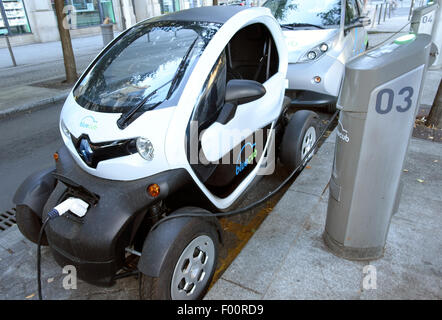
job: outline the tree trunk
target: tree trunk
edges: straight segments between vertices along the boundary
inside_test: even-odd
[[[218,0],[213,0],[213,6],[217,6],[218,4]]]
[[[428,118],[426,122],[427,125],[433,125],[438,128],[442,130],[442,80],[440,80],[439,87],[431,109]]]
[[[63,22],[65,15],[63,12],[64,0],[56,0],[54,1],[59,33],[62,46],[66,77],[66,83],[73,83],[78,79],[74,54],[71,41],[69,29],[66,29],[63,24]]]

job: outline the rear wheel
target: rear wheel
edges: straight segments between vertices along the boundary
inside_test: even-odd
[[[314,151],[311,151],[318,137],[317,120],[318,116],[314,112],[306,110],[300,110],[293,114],[285,129],[281,145],[280,159],[285,166],[291,171],[300,165],[304,166],[316,151],[316,146]]]
[[[313,146],[316,141],[317,137],[316,132],[316,128],[313,126],[309,126],[303,137],[302,141],[301,150],[301,158],[304,163],[305,163],[313,156],[313,152],[309,153]]]
[[[173,248],[167,256],[161,271],[159,277],[150,277],[142,274],[141,283],[141,299],[188,300],[196,300],[200,299],[205,295],[213,277],[217,265],[218,247],[218,237],[217,232],[214,226],[198,218],[191,221],[175,239]]]

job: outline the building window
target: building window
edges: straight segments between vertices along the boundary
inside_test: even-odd
[[[18,35],[22,34],[31,33],[31,28],[30,28],[25,7],[23,0],[0,0],[0,9],[1,13],[0,18],[0,35],[6,34],[13,35]]]
[[[160,0],[161,13],[163,14],[178,11],[180,10],[180,4],[179,0]]]
[[[72,30],[73,29],[93,26],[100,25],[108,17],[110,23],[116,23],[115,18],[114,12],[112,4],[112,0],[65,0],[65,5],[73,6],[74,9],[72,13],[70,13],[70,25]],[[54,11],[55,12],[54,0],[52,0],[52,3]]]

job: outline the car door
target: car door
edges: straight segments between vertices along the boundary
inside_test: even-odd
[[[199,101],[192,116],[190,126],[194,126],[193,134],[189,131],[189,138],[195,140],[196,136],[195,131],[198,131],[198,162],[190,163],[192,168],[199,178],[211,192],[220,197],[226,197],[252,172],[263,155],[266,144],[271,133],[270,128],[281,112],[284,89],[284,76],[278,72],[279,62],[278,54],[271,35],[264,24],[256,24],[244,28],[235,35],[221,54],[208,77],[201,93]],[[242,81],[252,81],[265,89],[265,93],[252,101],[243,101],[238,103],[227,119],[220,121],[218,118],[225,108],[232,108],[225,102],[226,88],[229,80]]]
[[[356,0],[345,0],[345,8],[344,15],[345,13],[344,26],[344,50],[343,55],[346,63],[350,58],[359,54],[365,50],[366,33],[363,27],[354,27],[359,24],[360,13],[360,9],[358,5]]]

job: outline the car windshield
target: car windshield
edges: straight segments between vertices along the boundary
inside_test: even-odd
[[[282,26],[287,25],[300,26],[298,27],[309,26],[311,27],[316,26],[322,27],[320,28],[339,26],[341,17],[341,0],[267,0],[263,6],[269,8],[276,19]]]
[[[159,21],[161,22],[147,23],[137,25],[131,29],[119,39],[106,51],[83,77],[74,90],[74,97],[81,106],[91,110],[105,112],[125,112],[141,106],[140,111],[149,110],[169,98],[180,82],[189,66],[202,52],[207,44],[219,28],[220,24],[200,22]]]

